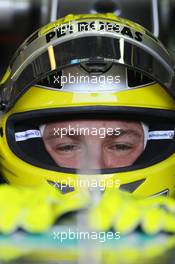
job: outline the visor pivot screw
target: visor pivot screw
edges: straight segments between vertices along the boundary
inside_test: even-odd
[[[0,127],[0,136],[3,137],[3,129],[4,128]]]
[[[1,101],[0,104],[0,110],[3,111],[6,109],[6,103],[3,101]]]

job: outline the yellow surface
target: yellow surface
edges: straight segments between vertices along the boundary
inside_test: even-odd
[[[92,106],[117,106],[136,107],[153,108],[160,109],[175,110],[175,104],[173,99],[167,93],[159,84],[155,84],[141,88],[139,88],[117,92],[103,92],[95,93],[65,92],[61,91],[49,90],[44,88],[34,87],[30,88],[17,102],[13,108],[8,114],[9,115],[13,113],[22,112],[33,110],[64,107],[69,107]]]

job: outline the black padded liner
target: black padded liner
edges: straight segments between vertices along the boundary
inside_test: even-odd
[[[32,157],[37,161],[45,163],[43,164],[48,164],[52,166],[57,166],[53,159],[50,156],[47,152],[44,145],[42,138],[34,138],[30,139],[23,141],[16,142],[19,147],[25,155]],[[19,131],[18,129],[17,132],[22,131],[31,130],[29,129],[39,130],[39,128],[38,126],[34,126],[22,125],[20,129],[18,126]]]

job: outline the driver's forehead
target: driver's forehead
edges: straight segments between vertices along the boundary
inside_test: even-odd
[[[45,130],[47,131],[45,132],[52,130],[52,129],[65,128],[72,128],[76,127],[83,128],[116,128],[124,130],[125,129],[129,129],[136,130],[141,132],[142,130],[141,122],[132,121],[120,120],[96,120],[92,119],[84,120],[75,119],[77,120],[62,121],[46,124]]]

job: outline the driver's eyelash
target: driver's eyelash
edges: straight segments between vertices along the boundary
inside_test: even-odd
[[[68,144],[70,145],[61,146],[57,146],[56,149],[57,150],[71,150],[76,146],[72,144]]]
[[[110,147],[113,148],[121,150],[132,149],[133,146],[120,143],[118,143]]]

